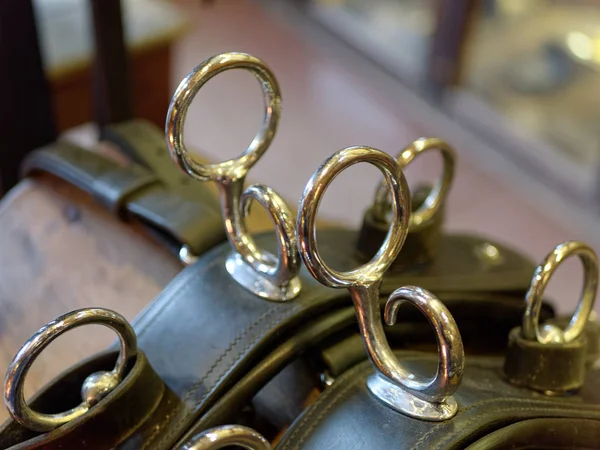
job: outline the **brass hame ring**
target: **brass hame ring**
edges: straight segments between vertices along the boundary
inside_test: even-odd
[[[449,144],[442,140],[437,138],[420,138],[413,142],[402,150],[397,157],[397,162],[402,170],[419,155],[429,150],[436,150],[440,151],[443,161],[443,166],[441,178],[437,181],[421,206],[411,214],[409,226],[411,230],[428,222],[435,216],[443,205],[446,198],[451,187],[454,176],[456,155],[454,150]],[[387,215],[390,207],[389,192],[389,187],[385,180],[380,183],[377,189],[373,206],[373,214],[376,219],[383,222],[387,222]]]
[[[546,257],[536,269],[529,289],[525,297],[526,307],[522,323],[522,334],[525,339],[536,340],[541,343],[566,343],[572,341],[581,335],[588,321],[594,305],[598,283],[598,260],[594,251],[587,244],[577,241],[569,241],[559,245],[550,253]],[[584,284],[581,297],[569,324],[564,330],[552,325],[539,326],[539,319],[544,291],[551,277],[562,262],[570,256],[578,256],[582,263],[584,271]]]
[[[188,443],[183,446],[181,450],[215,450],[237,446],[249,450],[271,450],[272,448],[269,442],[257,432],[250,428],[238,425],[226,425],[210,429],[198,434]]]
[[[407,235],[411,204],[408,185],[404,176],[396,161],[388,154],[370,147],[350,147],[337,152],[325,161],[313,175],[307,184],[300,203],[297,224],[299,251],[308,269],[317,280],[329,287],[346,288],[374,283],[381,279],[390,265],[394,261],[403,245]],[[319,205],[328,186],[346,168],[361,162],[372,164],[382,172],[390,188],[394,213],[394,218],[391,222],[389,231],[384,242],[371,261],[351,271],[341,272],[330,268],[322,259],[318,250],[317,241],[316,218]]]
[[[219,181],[226,179],[235,180],[243,178],[251,168],[268,148],[275,134],[281,112],[281,98],[280,89],[275,77],[266,64],[256,57],[242,53],[225,53],[209,58],[192,70],[180,84],[175,92],[168,110],[165,129],[167,145],[172,157],[180,168],[194,178],[204,181],[212,180]],[[258,80],[263,91],[265,102],[265,114],[263,123],[248,147],[239,157],[216,164],[203,164],[196,161],[190,154],[184,143],[184,126],[188,109],[199,90],[212,78],[222,72],[231,69],[242,69],[250,71]]]
[[[45,432],[50,431],[83,415],[98,401],[113,390],[123,379],[128,369],[128,365],[137,353],[137,342],[135,332],[125,318],[113,311],[101,308],[87,308],[70,312],[50,322],[38,330],[21,348],[11,363],[6,374],[4,390],[4,400],[9,412],[14,419],[28,429],[39,432]],[[88,377],[82,387],[83,402],[72,409],[58,414],[45,414],[35,411],[29,407],[25,400],[23,391],[27,373],[38,355],[53,341],[67,331],[88,324],[104,325],[114,330],[120,339],[120,351],[114,369],[110,372],[99,372]]]

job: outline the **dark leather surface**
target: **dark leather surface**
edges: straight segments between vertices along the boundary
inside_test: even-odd
[[[600,368],[593,369],[588,372],[586,384],[580,393],[562,397],[548,397],[533,391],[510,385],[502,376],[503,358],[494,357],[468,357],[466,363],[462,383],[455,394],[460,410],[452,419],[442,422],[428,422],[412,418],[396,412],[381,403],[370,394],[365,385],[366,378],[374,372],[370,361],[354,367],[336,380],[286,433],[277,450],[299,449],[314,450],[405,449],[412,448],[435,449],[455,449],[464,448],[486,435],[515,422],[536,418],[572,418],[600,420]],[[426,375],[434,373],[438,356],[424,353],[405,352],[397,354],[399,359],[415,373]]]
[[[148,169],[167,185],[171,191],[185,199],[192,201],[202,198],[204,204],[220,214],[220,205],[217,197],[210,192],[205,183],[197,183],[181,171],[172,161],[165,141],[165,132],[149,121],[142,119],[134,119],[124,122],[108,124],[100,129],[100,140],[111,142],[115,145],[132,161]]]
[[[223,244],[207,252],[194,264],[184,269],[140,315],[134,323],[140,347],[175,399],[162,407],[158,422],[148,421],[131,435],[119,448],[130,449],[168,449],[261,361],[274,353],[279,346],[316,318],[342,309],[351,310],[351,302],[346,291],[327,288],[318,283],[303,268],[301,275],[303,290],[300,296],[288,303],[272,303],[255,296],[233,282],[225,268],[225,260],[230,251],[229,244]],[[319,232],[319,243],[322,256],[331,266],[341,270],[348,270],[359,265],[354,256],[355,231],[330,229]],[[435,277],[428,268],[426,273],[416,271],[389,275],[383,284],[384,295],[405,284],[420,285],[435,291],[436,287],[452,285],[452,281],[440,281],[440,272]],[[511,281],[510,276],[519,277],[519,273],[507,270],[502,279],[503,285],[512,287],[512,294],[497,295],[500,304],[508,304],[511,327],[520,319],[523,296],[514,294],[523,283]],[[492,305],[494,296],[490,293],[480,296],[471,290],[463,294],[455,291],[448,294],[448,308],[453,312],[453,304],[469,311],[465,302],[477,305],[479,299]],[[274,246],[272,233],[257,236],[256,244],[272,251]],[[506,260],[523,269],[528,263],[508,250]],[[452,278],[460,268],[458,263],[446,267],[445,277]],[[491,272],[500,280],[500,274]],[[447,294],[440,292],[442,299]]]
[[[600,420],[565,418],[543,418],[526,420],[509,425],[494,432],[484,437],[468,447],[467,450],[492,450],[515,449],[558,450],[586,449],[593,450],[600,448]]]
[[[91,152],[66,142],[58,142],[30,153],[23,163],[22,170],[24,176],[40,171],[50,173],[74,185],[93,196],[102,205],[123,219],[133,219],[145,226],[151,235],[157,238],[176,254],[184,243],[189,246],[194,254],[200,254],[226,239],[220,213],[211,204],[214,200],[214,196],[198,187],[196,197],[183,196],[176,192],[157,175],[139,165],[133,164],[124,167],[96,153]]]
[[[587,345],[586,332],[569,342],[563,343],[551,343],[543,344],[535,340],[528,340],[523,338],[520,326],[510,331],[504,367],[504,375],[514,384],[540,391],[565,392],[580,388],[584,383],[586,371]]]
[[[161,404],[172,400],[164,385],[147,361],[143,352],[138,352],[135,364],[122,383],[102,401],[83,416],[49,433],[41,434],[29,430],[14,421],[8,421],[0,429],[0,448],[13,450],[43,448],[48,449],[68,449],[85,448],[101,450],[111,448],[124,440],[142,424],[155,414],[160,416]],[[112,370],[117,356],[116,352],[108,352],[86,361],[58,377],[56,382],[43,389],[31,402],[32,408],[39,412],[56,413],[65,411],[81,403],[80,391],[82,383],[88,375],[100,370]]]

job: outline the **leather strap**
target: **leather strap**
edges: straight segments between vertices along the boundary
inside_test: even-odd
[[[125,449],[168,449],[186,433],[259,363],[273,354],[279,345],[294,336],[317,318],[323,318],[344,309],[353,313],[351,300],[345,290],[327,288],[319,283],[304,269],[300,273],[303,289],[300,295],[292,301],[283,303],[270,302],[253,295],[233,281],[225,267],[225,261],[231,250],[228,244],[222,244],[203,254],[196,263],[184,269],[140,315],[134,322],[139,347],[145,351],[149,361],[177,400],[167,405],[159,422],[147,421],[118,447]],[[348,270],[360,265],[353,254],[357,233],[342,229],[328,229],[320,231],[320,250],[325,261],[340,270]],[[436,287],[421,283],[429,278],[416,270],[410,273],[391,273],[382,285],[385,296],[401,285],[418,284],[430,289]],[[500,302],[509,306],[498,310],[513,312],[500,314],[512,327],[521,319],[522,295],[496,295]],[[256,245],[272,252],[277,248],[272,233],[256,235]],[[448,296],[448,306],[451,312],[464,303],[459,292],[453,291]],[[464,294],[472,304],[477,304],[478,294],[472,291]],[[492,302],[493,295],[489,293],[480,297],[481,302]],[[453,267],[449,266],[443,277],[451,277]],[[480,316],[478,323],[485,326]],[[331,330],[338,329],[331,324]]]
[[[217,197],[213,194],[205,183],[196,183],[188,176],[182,173],[171,160],[165,141],[165,133],[154,124],[144,119],[134,119],[124,122],[108,124],[100,128],[100,139],[114,144],[132,161],[146,168],[155,175],[176,194],[187,200],[196,201],[201,198],[203,204],[219,213],[220,207]]]
[[[9,421],[0,428],[0,448],[14,450],[43,448],[44,449],[83,449],[102,450],[116,446],[126,438],[159,410],[161,403],[175,400],[166,391],[164,384],[149,364],[143,352],[139,352],[136,361],[128,375],[108,396],[92,408],[88,413],[73,421],[48,433],[40,434],[27,429],[14,421]],[[31,402],[33,409],[47,413],[65,411],[81,403],[80,391],[83,382],[87,376],[100,370],[112,370],[117,355],[114,351],[99,355],[72,368],[40,391]]]
[[[157,238],[177,255],[183,245],[188,245],[194,254],[198,255],[224,241],[225,237],[220,214],[206,204],[204,197],[197,195],[195,199],[185,198],[175,193],[155,174],[136,164],[124,167],[98,154],[86,150],[66,142],[58,142],[52,145],[30,153],[23,163],[22,170],[24,176],[40,171],[50,173],[74,185],[93,196],[102,205],[124,220],[132,219],[142,224],[151,235]]]
[[[467,450],[493,450],[516,449],[557,450],[562,449],[566,450],[579,449],[596,449],[600,447],[600,420],[579,419],[571,418],[546,418],[542,419],[533,419],[521,421],[507,426],[487,435],[468,447]]]
[[[354,367],[333,383],[303,414],[287,432],[278,446],[278,450],[303,449],[357,450],[367,448],[417,448],[438,449],[463,448],[494,431],[508,424],[529,419],[550,418],[600,420],[600,368],[592,369],[588,372],[586,384],[583,390],[577,394],[563,397],[547,397],[536,392],[511,385],[502,376],[502,358],[484,357],[469,357],[466,362],[462,383],[454,395],[459,405],[459,411],[452,419],[441,422],[421,421],[396,412],[374,398],[366,387],[366,378],[374,372],[371,362],[366,362]],[[412,372],[421,374],[434,373],[437,363],[437,355],[412,352],[397,353],[398,358]]]

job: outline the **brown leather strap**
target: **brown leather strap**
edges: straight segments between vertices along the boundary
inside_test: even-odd
[[[202,198],[202,203],[218,212],[220,208],[217,196],[212,193],[208,183],[196,183],[188,175],[183,173],[172,161],[165,142],[165,133],[152,123],[142,119],[133,119],[124,122],[108,124],[100,129],[100,139],[116,145],[122,153],[126,155],[128,159],[146,168],[155,175],[168,186],[170,190],[185,199],[194,200]]]
[[[366,387],[366,378],[374,373],[373,365],[369,360],[349,370],[324,391],[320,396],[288,430],[278,446],[278,450],[320,450],[325,448],[333,450],[348,450],[402,448],[447,449],[463,448],[507,424],[529,419],[554,418],[600,420],[600,373],[598,369],[589,369],[585,388],[576,394],[562,397],[545,396],[533,391],[517,387],[507,382],[501,374],[502,358],[480,357],[469,357],[466,361],[462,382],[454,396],[459,406],[459,411],[452,419],[439,422],[418,420],[392,410],[373,396]],[[434,373],[438,363],[438,355],[413,352],[403,352],[396,355],[410,372],[423,375]]]
[[[40,171],[50,173],[76,186],[90,194],[102,205],[124,219],[133,219],[139,222],[153,235],[176,254],[186,244],[197,256],[225,240],[221,217],[212,207],[205,204],[205,197],[199,196],[194,200],[176,194],[155,174],[136,164],[124,167],[98,154],[86,150],[66,142],[59,142],[31,153],[24,162],[22,172],[26,175]]]

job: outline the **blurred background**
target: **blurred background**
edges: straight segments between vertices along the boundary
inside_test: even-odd
[[[274,187],[295,205],[307,180],[322,161],[334,151],[350,145],[369,145],[394,154],[419,136],[438,136],[456,147],[459,157],[456,179],[447,207],[447,228],[484,234],[518,248],[538,261],[560,241],[581,238],[600,251],[600,137],[600,1],[564,0],[122,0],[123,22],[128,54],[134,114],[163,128],[166,109],[176,85],[196,64],[221,51],[243,51],[259,57],[271,65],[283,91],[283,116],[273,146],[251,173],[251,178]],[[37,40],[50,95],[53,129],[43,127],[34,80],[21,60],[24,53],[9,37],[24,25],[19,22],[23,0],[0,0],[0,118],[6,142],[0,156],[4,192],[16,182],[19,153],[41,145],[63,132],[91,145],[96,142],[92,88],[94,31],[91,25],[93,0],[32,0]],[[224,73],[200,92],[191,109],[186,127],[186,142],[203,156],[216,161],[239,154],[247,146],[262,118],[262,95],[256,81],[246,73]],[[337,179],[321,208],[322,217],[358,227],[380,176],[374,169],[357,167]],[[570,261],[553,288],[567,311],[575,304],[580,268]],[[435,179],[441,166],[435,155],[427,155],[406,170],[410,182]],[[117,109],[121,95],[112,100]]]

